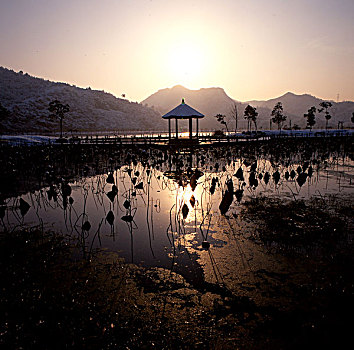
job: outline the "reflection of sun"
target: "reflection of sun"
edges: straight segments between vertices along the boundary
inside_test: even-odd
[[[180,186],[177,190],[177,209],[181,214],[182,216],[182,208],[184,204],[186,204],[189,210],[188,214],[185,220],[186,223],[189,223],[195,220],[196,211],[198,204],[197,200],[196,199],[196,194],[192,189],[189,183],[188,185],[184,188]],[[195,200],[194,205],[194,208],[191,202],[191,201],[192,196]]]
[[[179,133],[179,137],[186,138],[190,137],[189,136],[189,132],[181,132],[183,133]]]
[[[190,184],[189,184],[185,187],[178,187],[177,191],[177,195],[178,211],[179,211],[181,207],[185,204],[188,206],[189,210],[192,210],[193,208],[190,202],[190,199],[194,193],[191,188]]]

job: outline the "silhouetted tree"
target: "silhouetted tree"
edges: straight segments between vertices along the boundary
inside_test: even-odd
[[[237,104],[238,103],[234,102],[231,107],[230,112],[230,114],[231,118],[235,120],[235,133],[237,132],[238,124],[238,113]]]
[[[354,123],[354,112],[352,113],[351,122]]]
[[[0,102],[0,121],[2,124],[3,120],[5,120],[8,116],[9,118],[10,113]]]
[[[10,115],[10,111],[5,107],[1,104],[1,103],[0,101],[0,115],[4,117],[6,117]]]
[[[281,130],[282,125],[288,117],[283,114],[283,107],[281,102],[278,102],[273,109],[271,113],[272,118],[272,122],[278,124],[278,130]]]
[[[1,118],[2,118],[6,117],[10,115],[10,113],[0,102],[0,114]]]
[[[315,119],[316,107],[312,106],[309,110],[308,108],[308,113],[304,114],[304,117],[307,118],[307,125],[312,131],[312,128],[315,124],[316,123]]]
[[[69,105],[67,104],[63,105],[60,101],[56,100],[54,100],[49,103],[49,107],[48,109],[52,114],[51,113],[50,117],[57,117],[60,121],[60,138],[62,138],[62,124],[65,114],[65,113],[69,112]]]
[[[257,119],[258,113],[256,110],[256,108],[251,106],[252,105],[247,105],[246,109],[245,107],[244,116],[246,120],[247,118],[248,122],[248,132],[250,129],[251,122],[253,122],[255,126],[256,131],[257,129],[257,125],[256,121]]]
[[[326,131],[328,128],[328,122],[331,118],[332,117],[329,113],[328,108],[332,107],[332,103],[328,101],[324,101],[320,103],[321,108],[319,109],[318,110],[319,113],[323,113],[321,112],[325,111],[326,125]]]
[[[217,121],[222,124],[225,125],[227,133],[229,131],[228,128],[226,120],[226,116],[221,114],[218,114],[214,117],[217,118]]]

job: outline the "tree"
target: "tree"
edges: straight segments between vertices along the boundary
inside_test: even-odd
[[[48,109],[52,114],[51,113],[50,117],[55,117],[59,119],[60,121],[60,138],[62,138],[62,125],[65,114],[65,113],[69,112],[69,105],[67,104],[63,105],[60,101],[56,100],[54,100],[49,103],[49,107]]]
[[[304,114],[304,117],[307,118],[307,127],[309,127],[311,131],[312,129],[312,128],[315,124],[316,123],[315,119],[316,107],[312,106],[309,110],[308,108],[308,113]]]
[[[251,122],[253,122],[255,126],[256,131],[257,129],[257,125],[256,121],[257,119],[258,113],[256,110],[256,108],[251,106],[252,105],[247,105],[246,109],[245,107],[244,116],[246,120],[247,118],[248,122],[248,131],[250,130]]]
[[[354,112],[352,113],[351,122],[354,123]]]
[[[0,102],[0,120],[2,120],[6,118],[10,115],[10,113]]]
[[[235,133],[237,132],[238,126],[238,113],[237,104],[235,101],[232,105],[230,110],[230,114],[231,118],[235,120]]]
[[[10,116],[10,112],[0,103],[0,121],[1,123],[5,120]],[[2,123],[1,128],[2,129],[4,130],[3,125]]]
[[[283,107],[281,102],[278,102],[273,109],[271,113],[272,118],[272,122],[278,124],[278,130],[281,130],[282,125],[288,117],[283,114]]]
[[[222,124],[225,125],[227,133],[229,131],[228,128],[226,120],[226,116],[221,114],[218,114],[214,117],[217,118],[217,121]]]
[[[332,107],[332,103],[328,101],[324,101],[320,103],[321,108],[319,109],[318,110],[319,113],[323,113],[321,112],[325,111],[326,125],[326,131],[328,128],[328,122],[331,118],[332,117],[329,113],[328,108]]]

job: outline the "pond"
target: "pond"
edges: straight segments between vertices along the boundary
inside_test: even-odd
[[[333,197],[350,199],[354,192],[354,161],[342,150],[334,151],[322,150],[277,152],[273,150],[222,148],[170,153],[157,150],[136,150],[122,149],[96,166],[83,162],[75,177],[61,177],[59,169],[54,177],[52,166],[45,169],[47,184],[22,195],[8,198],[2,204],[2,229],[10,231],[23,226],[30,227],[35,226],[61,233],[76,243],[84,256],[90,256],[98,247],[116,252],[128,262],[147,267],[163,267],[182,274],[188,281],[197,286],[207,279],[213,283],[224,283],[228,277],[231,285],[235,284],[243,274],[249,276],[242,281],[244,289],[250,277],[249,270],[257,271],[266,265],[266,250],[259,252],[261,248],[248,239],[254,234],[247,232],[253,221],[249,218],[245,219],[244,211],[252,200],[265,197],[278,199],[287,202]],[[77,164],[65,164],[76,169]]]

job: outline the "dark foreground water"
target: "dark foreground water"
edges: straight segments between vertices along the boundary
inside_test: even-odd
[[[245,205],[255,198],[268,197],[296,203],[302,199],[309,200],[315,198],[337,198],[350,199],[354,193],[354,163],[349,154],[340,149],[336,151],[321,150],[303,151],[289,150],[285,153],[268,151],[263,153],[258,150],[241,152],[235,149],[223,148],[216,150],[189,151],[170,154],[166,152],[141,150],[121,150],[112,157],[106,157],[100,164],[82,163],[75,180],[62,177],[59,170],[54,173],[53,165],[43,169],[47,184],[39,190],[34,190],[18,197],[12,197],[5,200],[2,207],[3,215],[2,228],[10,231],[23,226],[38,226],[46,230],[53,230],[78,241],[81,253],[87,256],[97,248],[105,248],[116,252],[128,262],[147,267],[157,266],[169,268],[181,273],[188,279],[197,283],[209,274],[214,283],[224,278],[218,269],[219,265],[233,265],[236,259],[244,266],[245,272],[251,267],[243,262],[249,242],[243,236],[247,233],[241,223]],[[225,261],[227,254],[222,253],[219,261],[214,258],[235,243],[239,257],[230,256],[231,261]],[[68,167],[79,167],[69,163]]]
[[[0,344],[28,349],[44,343],[40,348],[67,347],[82,343],[78,348],[187,348],[264,349],[341,348],[351,340],[352,316],[354,309],[353,247],[354,209],[354,156],[352,139],[330,138],[324,140],[273,140],[265,142],[244,142],[235,146],[171,152],[166,150],[108,145],[57,145],[34,147],[0,147],[1,170],[0,175],[1,301]],[[45,235],[50,230],[61,235]],[[122,263],[116,253],[129,264]]]

